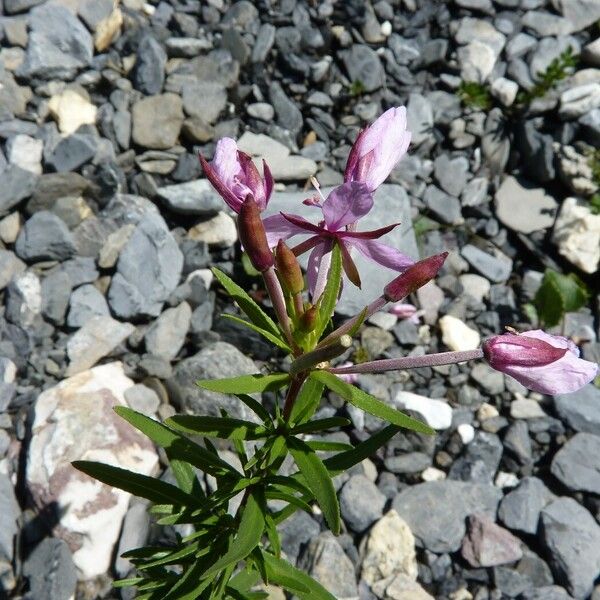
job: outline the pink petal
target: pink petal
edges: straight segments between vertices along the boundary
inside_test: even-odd
[[[365,256],[374,262],[396,271],[402,271],[414,263],[414,260],[393,248],[375,240],[360,239],[352,238],[353,239],[345,238],[347,243],[355,247]]]
[[[325,222],[329,231],[337,231],[346,226],[357,221],[368,213],[371,209],[373,205],[373,198],[367,187],[364,183],[356,182],[349,182],[341,185],[335,188],[329,195],[322,207]]]
[[[303,228],[292,223],[281,214],[276,214],[263,219],[263,223],[266,232],[268,245],[272,248],[276,246],[280,239],[285,240],[297,235],[310,233]]]

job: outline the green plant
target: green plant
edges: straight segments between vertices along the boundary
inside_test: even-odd
[[[550,269],[547,269],[534,299],[534,304],[539,319],[545,326],[550,327],[557,325],[561,322],[566,312],[577,311],[587,303],[589,294],[584,283],[574,274],[564,275]]]
[[[457,92],[458,95],[461,100],[466,106],[482,110],[488,110],[492,107],[493,103],[492,97],[488,87],[481,83],[469,81],[462,81],[459,86]]]

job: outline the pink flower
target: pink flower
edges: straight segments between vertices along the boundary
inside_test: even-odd
[[[345,171],[344,182],[360,181],[366,184],[370,191],[374,191],[387,178],[394,167],[406,152],[411,138],[411,133],[406,130],[406,107],[392,108],[383,113],[372,125],[360,132],[349,155]]]
[[[327,269],[320,268],[322,260],[331,252],[334,243],[338,243],[342,253],[343,269],[350,280],[360,288],[360,277],[349,252],[353,247],[377,264],[398,271],[402,271],[415,262],[397,250],[375,240],[393,229],[397,223],[374,231],[360,232],[354,231],[355,223],[367,214],[373,206],[372,194],[364,183],[353,182],[340,185],[331,192],[320,208],[323,214],[323,219],[317,226],[298,215],[282,213],[265,218],[264,222],[270,247],[276,246],[280,239],[286,240],[296,235],[313,234],[301,244],[301,252],[311,250],[308,262],[307,279],[311,293],[315,298],[315,290],[322,288],[317,283],[318,275],[326,276]]]
[[[594,379],[598,372],[598,365],[579,358],[579,350],[573,342],[565,337],[551,335],[539,330],[533,330],[518,335],[510,333],[492,337],[483,344],[484,355],[490,366],[514,378],[527,388],[545,394],[561,394],[576,391]]]
[[[207,178],[231,209],[238,214],[244,201],[250,196],[255,202],[261,212],[266,208],[273,189],[273,179],[269,169],[263,160],[263,166],[264,178],[261,177],[256,166],[248,155],[238,150],[236,142],[230,138],[222,138],[217,143],[213,160],[210,164],[200,155],[200,161]]]

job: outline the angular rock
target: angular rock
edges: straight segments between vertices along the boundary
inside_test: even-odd
[[[15,250],[18,256],[26,261],[33,262],[43,260],[64,260],[72,256],[76,251],[73,236],[63,221],[55,215],[47,211],[39,211],[26,221],[16,241]]]
[[[373,482],[363,475],[353,475],[344,485],[340,493],[339,499],[341,515],[351,530],[357,533],[363,533],[373,522],[378,520],[382,515],[383,509],[386,503],[386,499]]]
[[[125,319],[143,316],[159,316],[163,304],[178,284],[183,266],[183,256],[162,218],[158,214],[149,213],[142,218],[120,254],[117,266],[117,272],[112,281],[108,296],[110,305],[115,314]]]
[[[550,564],[559,581],[566,582],[566,588],[577,599],[587,598],[592,591],[594,583],[600,573],[600,527],[590,513],[572,498],[563,497],[556,500],[544,508],[541,514],[542,536],[543,543],[550,557]]]
[[[453,552],[459,549],[465,533],[465,519],[469,514],[482,513],[495,516],[497,506],[502,496],[502,491],[490,485],[470,483],[448,480],[422,483],[408,488],[399,493],[394,500],[392,506],[407,523],[415,536],[418,545],[436,553]]]
[[[64,539],[73,553],[73,561],[85,580],[106,573],[110,565],[113,552],[130,497],[129,493],[107,486],[75,470],[70,463],[75,460],[99,460],[150,476],[158,464],[158,457],[151,442],[114,413],[113,405],[125,405],[124,391],[133,385],[133,381],[124,376],[121,363],[110,363],[78,374],[41,393],[36,400],[31,439],[28,450],[26,481],[35,506],[40,510],[48,510],[49,506],[55,507],[58,522],[54,530],[55,535]]]
[[[182,302],[178,307],[168,309],[162,313],[158,319],[152,323],[145,336],[145,340],[146,350],[153,355],[160,356],[168,360],[173,360],[177,355],[184,343],[190,324],[192,310],[187,302]]]
[[[493,520],[487,515],[473,514],[468,517],[468,531],[463,541],[461,552],[463,557],[474,567],[490,567],[515,562],[523,556],[519,540],[509,532],[495,524]]]
[[[551,227],[554,223],[556,213],[558,206],[557,202],[541,188],[536,188],[532,185],[508,175],[504,180],[496,193],[495,200],[496,215],[501,222],[512,230],[527,234]]]
[[[27,48],[26,60],[18,70],[19,75],[49,80],[54,79],[67,80],[72,79],[79,70],[89,65],[93,56],[93,41],[89,33],[80,21],[66,7],[51,3],[36,7],[29,14],[29,40]]]
[[[135,143],[146,148],[159,149],[168,149],[175,145],[178,139],[184,117],[181,98],[173,92],[141,99],[132,106],[132,138]]]
[[[551,467],[551,473],[572,491],[581,491],[600,495],[600,467],[597,462],[597,457],[600,450],[600,437],[589,433],[577,433],[555,454]]]
[[[111,352],[136,329],[133,325],[126,323],[121,323],[108,316],[93,316],[67,341],[67,353],[69,360],[69,365],[66,372],[67,377],[86,370],[94,365],[102,358]]]

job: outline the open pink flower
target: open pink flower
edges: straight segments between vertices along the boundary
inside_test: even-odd
[[[383,183],[398,162],[406,152],[410,142],[411,134],[406,128],[406,108],[402,106],[389,109],[378,118],[372,125],[360,132],[350,152],[345,170],[344,181],[349,182],[355,181],[364,182],[370,191],[374,191],[379,185]]]
[[[492,337],[483,344],[484,355],[490,366],[514,378],[527,388],[545,394],[561,394],[576,391],[594,379],[598,372],[598,365],[579,358],[579,350],[573,342],[565,337],[551,335],[539,330],[533,330],[518,335],[510,333]]]
[[[276,246],[280,239],[285,240],[296,235],[313,234],[295,250],[296,254],[311,250],[308,262],[307,278],[311,294],[318,297],[321,286],[317,281],[319,274],[323,280],[327,274],[327,269],[321,264],[323,260],[332,250],[334,243],[338,243],[342,253],[343,269],[350,280],[360,288],[360,278],[350,252],[353,247],[375,263],[397,271],[402,271],[415,262],[397,250],[375,240],[393,229],[397,223],[377,230],[362,232],[354,231],[355,223],[370,211],[373,205],[373,197],[365,183],[351,182],[340,185],[331,192],[320,208],[323,214],[323,219],[317,226],[298,215],[282,213],[265,218],[264,222],[270,247]]]
[[[263,161],[264,180],[260,175],[256,166],[248,155],[238,150],[236,142],[230,138],[222,138],[217,143],[213,160],[210,164],[200,155],[200,161],[207,178],[231,209],[238,214],[244,201],[250,196],[256,203],[261,212],[266,208],[273,189],[273,179],[267,164]]]

